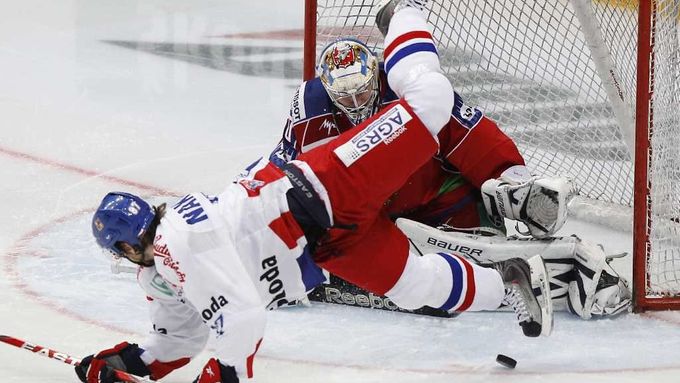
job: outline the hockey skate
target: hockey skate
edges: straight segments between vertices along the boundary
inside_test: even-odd
[[[547,336],[551,333],[553,324],[553,314],[548,275],[545,266],[541,257],[537,255],[526,260],[519,258],[514,258],[493,264],[500,273],[505,286],[505,296],[502,303],[511,307],[515,313],[525,336],[536,337],[540,335]]]
[[[384,37],[387,33],[390,21],[395,12],[405,7],[412,7],[422,11],[425,9],[429,0],[384,0],[378,4],[375,22],[380,32],[381,32]]]

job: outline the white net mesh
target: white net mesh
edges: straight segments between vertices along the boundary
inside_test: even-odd
[[[457,91],[471,104],[477,105],[517,142],[529,166],[536,174],[574,176],[581,188],[581,195],[604,204],[631,207],[633,200],[632,132],[635,106],[638,11],[636,0],[558,0],[536,1],[498,0],[471,0],[465,1],[433,0],[428,17],[444,68]],[[651,254],[648,259],[648,295],[680,295],[680,237],[678,232],[680,213],[680,124],[678,96],[678,0],[658,1],[655,41],[655,81],[653,101],[654,117],[650,169],[651,201]],[[317,0],[317,51],[339,36],[353,36],[365,41],[380,55],[381,35],[374,26],[374,0]]]

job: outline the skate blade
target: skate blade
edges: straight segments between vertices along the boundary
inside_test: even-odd
[[[539,288],[542,294],[537,299],[541,308],[542,321],[541,326],[541,336],[548,336],[551,334],[553,326],[553,310],[551,293],[549,283],[549,277],[543,260],[540,255],[535,255],[527,260],[531,270],[531,281],[533,289]]]

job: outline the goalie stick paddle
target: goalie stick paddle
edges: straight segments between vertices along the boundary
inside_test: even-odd
[[[73,366],[77,366],[80,362],[80,360],[64,353],[38,345],[30,343],[20,339],[5,335],[0,335],[0,341],[13,346],[30,351],[36,354],[60,361]],[[153,383],[156,381],[143,377],[136,376],[120,370],[114,370],[115,377],[122,381],[130,383]]]

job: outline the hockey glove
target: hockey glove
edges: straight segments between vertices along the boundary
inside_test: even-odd
[[[484,182],[481,188],[483,202],[488,213],[492,218],[501,217],[523,222],[528,228],[529,234],[536,238],[545,238],[551,236],[561,228],[567,219],[567,205],[574,196],[578,194],[577,189],[571,179],[562,177],[532,177],[524,166],[518,165],[505,170],[499,179],[490,179]]]
[[[124,371],[139,376],[146,376],[151,373],[140,357],[143,350],[136,345],[123,342],[110,349],[102,351],[95,355],[90,355],[82,359],[79,365],[75,367],[75,371],[80,380],[84,383],[111,383],[120,381],[115,376],[114,369]]]
[[[238,383],[239,380],[236,372],[233,366],[225,366],[216,359],[215,358],[211,358],[204,367],[201,373],[192,383]]]

